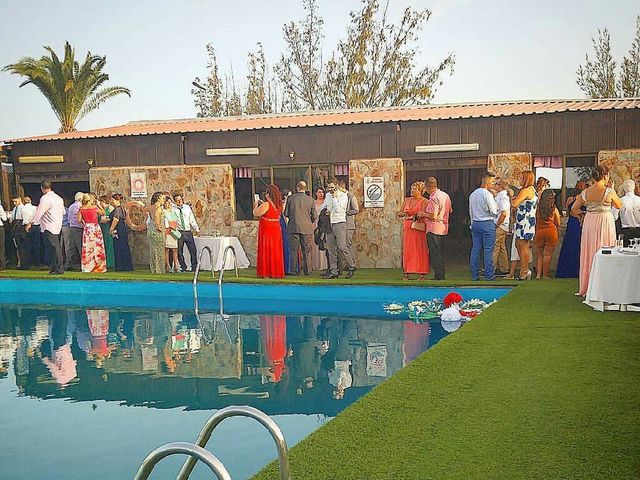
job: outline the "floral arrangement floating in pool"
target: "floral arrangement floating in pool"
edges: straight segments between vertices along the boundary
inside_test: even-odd
[[[388,303],[390,304],[385,304],[383,305],[383,309],[388,313],[393,314],[397,314],[401,313],[405,311],[405,307],[404,304],[396,303]]]
[[[459,293],[452,291],[447,294],[444,299],[434,298],[430,300],[415,300],[405,305],[401,303],[395,302],[383,305],[384,310],[388,313],[393,314],[398,314],[409,311],[409,319],[417,323],[421,323],[438,317],[444,322],[454,323],[455,322],[467,321],[474,318],[495,301],[488,303],[480,299],[474,298],[465,301]]]

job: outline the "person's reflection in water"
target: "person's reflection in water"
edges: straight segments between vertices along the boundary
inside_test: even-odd
[[[429,345],[429,337],[431,329],[429,322],[420,323],[416,323],[412,321],[404,321],[403,323],[405,366],[422,353],[428,349]]]
[[[109,357],[111,353],[108,343],[107,337],[109,332],[109,310],[87,309],[86,312],[89,330],[91,335],[91,352],[96,368],[103,368],[105,359]]]
[[[289,374],[292,381],[296,382],[298,386],[296,390],[297,394],[302,394],[305,389],[312,389],[317,378],[320,367],[320,355],[316,347],[316,326],[310,317],[291,316],[287,318],[287,340],[291,349],[292,355],[287,363],[289,368]]]
[[[259,316],[262,341],[266,360],[270,369],[269,381],[275,383],[280,382],[282,376],[285,369],[285,357],[287,353],[286,320],[285,316],[278,315],[274,316]]]
[[[40,350],[43,362],[50,372],[55,381],[61,386],[64,387],[77,376],[76,361],[73,357],[71,349],[71,342],[72,338],[67,330],[68,324],[66,312],[58,311],[53,311],[49,313],[49,338],[44,340],[41,345]]]

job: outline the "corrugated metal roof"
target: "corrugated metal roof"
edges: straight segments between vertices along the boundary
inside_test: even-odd
[[[61,140],[163,134],[171,134],[195,132],[217,132],[338,125],[367,124],[371,123],[479,118],[566,112],[640,108],[640,98],[622,99],[539,100],[430,105],[410,107],[394,107],[371,109],[319,111],[228,117],[135,121],[122,125],[99,129],[30,137],[6,140],[10,143],[50,140]]]

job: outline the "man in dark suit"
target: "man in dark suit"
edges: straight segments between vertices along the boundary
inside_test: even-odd
[[[296,189],[296,193],[288,197],[283,215],[288,218],[287,231],[289,243],[291,275],[297,275],[298,271],[303,271],[305,275],[309,275],[310,269],[309,264],[311,256],[311,245],[313,241],[314,222],[317,217],[314,200],[306,194],[307,183],[301,180],[297,184]],[[298,260],[298,252],[300,248],[302,251],[302,268],[299,267]]]

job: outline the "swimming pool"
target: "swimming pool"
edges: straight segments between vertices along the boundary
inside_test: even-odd
[[[448,332],[439,320],[416,322],[384,312],[382,304],[443,296],[449,291],[417,288],[330,287],[225,286],[225,304],[229,317],[205,311],[198,322],[191,308],[190,286],[158,284],[124,284],[120,282],[45,281],[43,285],[31,285],[27,295],[23,285],[0,282],[0,409],[3,413],[2,462],[0,477],[40,479],[131,478],[145,455],[160,444],[172,441],[194,441],[205,420],[217,409],[230,405],[253,405],[274,417],[292,446],[446,336]],[[277,455],[266,430],[246,419],[238,418],[222,423],[208,446],[225,463],[233,478],[248,478]],[[507,289],[457,289],[464,296],[493,300],[505,294]],[[162,461],[153,478],[174,478],[183,460],[179,458]],[[191,478],[211,478],[200,465]],[[201,297],[212,297],[210,284],[200,291]],[[213,300],[203,302],[208,309],[218,308]]]

